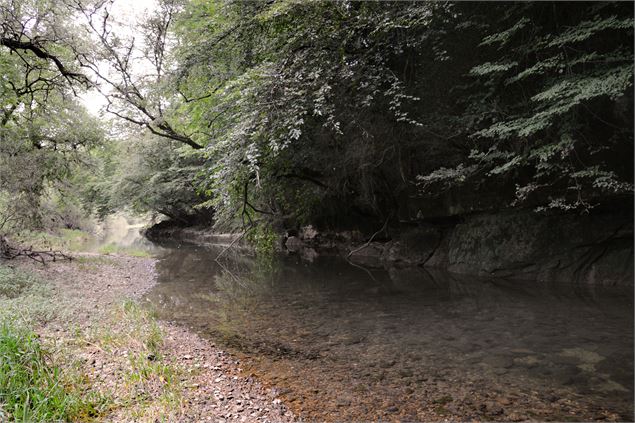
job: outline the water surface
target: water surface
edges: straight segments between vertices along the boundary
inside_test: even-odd
[[[238,355],[245,373],[254,374],[280,388],[280,393],[293,409],[308,418],[323,420],[395,420],[420,421],[438,418],[501,420],[633,420],[633,306],[631,290],[612,290],[554,284],[487,279],[427,271],[420,268],[380,270],[367,269],[333,257],[320,257],[309,263],[293,256],[260,263],[241,253],[228,254],[218,263],[214,261],[219,250],[182,245],[158,252],[158,284],[146,297],[162,318],[183,323]]]

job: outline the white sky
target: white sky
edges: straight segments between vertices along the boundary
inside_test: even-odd
[[[115,0],[111,10],[111,14],[117,21],[127,23],[133,28],[135,27],[134,23],[144,14],[146,10],[152,10],[156,5],[156,0]],[[80,96],[80,100],[91,114],[96,116],[100,116],[100,110],[106,105],[106,101],[101,94],[94,90],[90,90]],[[134,30],[129,30],[130,35]]]

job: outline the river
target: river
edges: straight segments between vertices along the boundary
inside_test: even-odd
[[[288,406],[305,418],[322,421],[357,421],[380,420],[426,421],[445,418],[456,420],[547,420],[564,421],[633,419],[633,294],[631,290],[482,278],[416,268],[368,269],[336,257],[316,257],[309,261],[298,256],[281,256],[262,261],[236,249],[227,253],[219,260],[215,260],[222,248],[170,243],[158,246],[139,236],[140,225],[123,225],[110,223],[102,241],[148,250],[156,258],[157,284],[145,297],[145,303],[163,319],[185,325],[236,355],[245,375],[255,377],[276,388]]]
[[[514,420],[527,419],[569,421],[596,419],[631,420],[633,416],[633,304],[631,291],[471,277],[414,268],[382,270],[362,268],[335,257],[319,257],[308,263],[296,256],[282,256],[262,263],[239,251],[227,254],[218,262],[214,261],[220,250],[183,244],[156,251],[158,283],[145,299],[164,319],[184,324],[237,355],[245,374],[255,376],[280,389],[281,396],[297,412],[313,420],[429,420],[433,415],[459,419]]]

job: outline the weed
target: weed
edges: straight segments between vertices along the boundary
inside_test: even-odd
[[[116,245],[111,243],[112,244],[107,244],[99,248],[99,253],[107,255],[112,254],[126,255],[128,256],[146,258],[144,257],[149,257],[152,255],[148,252],[143,250],[130,247],[125,247]]]
[[[183,375],[179,367],[165,361],[161,351],[163,344],[163,334],[151,311],[146,310],[136,302],[127,300],[117,307],[106,325],[98,328],[91,335],[91,344],[97,345],[115,360],[123,354],[126,358],[126,364],[120,367],[120,381],[118,397],[125,405],[125,412],[135,420],[152,420],[156,417],[171,415],[180,410],[183,401],[181,380]]]
[[[27,272],[0,265],[0,322],[10,318],[20,317],[23,321],[27,321],[32,323],[50,320],[56,312],[57,307],[52,297],[52,289],[33,275]]]
[[[10,418],[16,421],[31,422],[55,421],[77,419],[91,419],[102,413],[105,402],[98,395],[82,396],[82,380],[74,380],[61,372],[61,368],[51,363],[51,356],[43,349],[37,336],[34,332],[18,323],[17,321],[0,323],[0,403],[4,412],[8,413]]]

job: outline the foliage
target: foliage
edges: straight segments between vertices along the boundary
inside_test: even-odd
[[[256,248],[256,253],[260,259],[264,259],[268,257],[271,257],[276,250],[279,240],[278,236],[271,226],[266,223],[261,223],[254,226],[247,234],[247,239]]]
[[[568,3],[529,3],[492,7],[492,11],[504,17],[499,24],[480,23],[486,30],[479,47],[488,61],[474,66],[470,72],[478,88],[466,92],[466,114],[474,116],[469,154],[455,168],[441,169],[418,178],[425,189],[438,189],[438,182],[450,184],[508,178],[516,183],[516,197],[512,204],[535,204],[540,211],[550,208],[586,210],[602,199],[632,193],[632,163],[624,158],[632,156],[633,119],[633,34],[632,5],[603,3],[587,4],[572,9]]]
[[[101,142],[102,132],[100,123],[86,112],[73,96],[85,86],[86,79],[78,71],[69,47],[72,42],[81,42],[81,35],[75,31],[66,9],[58,2],[29,0],[20,2],[1,0],[0,5],[0,70],[2,74],[0,81],[0,231],[29,226],[41,227],[46,224],[43,220],[48,210],[41,204],[57,192],[69,188],[65,183],[77,167],[81,165],[85,151]],[[69,216],[60,209],[61,215],[52,217],[64,221]],[[66,221],[58,225],[76,226],[71,222]]]
[[[24,328],[19,325],[2,322],[0,326],[0,411],[7,413],[10,420],[25,422],[40,422],[70,420],[75,418],[90,419],[98,414],[98,402],[94,402],[91,398],[82,398],[79,392],[68,391],[60,368],[50,363],[50,356],[42,347],[36,334],[28,329]]]
[[[50,300],[51,293],[41,280],[26,272],[0,266],[0,418],[9,421],[34,422],[65,421],[76,419],[84,421],[92,419],[100,413],[103,400],[98,396],[85,392],[86,387],[80,376],[62,369],[42,345],[38,336],[30,327],[45,318],[49,318],[53,312],[54,306]]]
[[[415,194],[414,185],[426,196],[433,198],[458,185],[497,186],[499,180],[516,187],[516,195],[500,194],[503,204],[586,209],[595,201],[632,192],[632,177],[623,157],[632,151],[632,6],[601,3],[574,8],[565,3],[479,5],[472,3],[389,3],[335,2],[215,3],[191,1],[178,19],[177,71],[173,81],[182,97],[180,113],[189,117],[185,127],[205,147],[208,163],[201,190],[212,198],[204,204],[215,209],[218,224],[249,223],[256,214],[264,214],[291,227],[306,223],[341,223],[341,216],[348,216],[358,223],[371,216],[380,221],[402,206],[403,198]]]
[[[245,229],[262,223],[276,231],[306,225],[375,228],[384,221],[418,219],[412,211],[422,207],[437,215],[466,210],[451,203],[470,203],[469,211],[485,207],[533,207],[537,209],[590,210],[595,204],[632,195],[633,79],[633,5],[628,3],[533,2],[529,3],[301,1],[250,2],[207,0],[163,0],[129,32],[109,2],[69,1],[49,3],[30,0],[21,8],[4,1],[0,66],[7,77],[0,83],[4,117],[0,130],[0,192],[16,200],[3,214],[38,221],[23,210],[35,210],[45,190],[61,190],[60,180],[82,188],[81,198],[59,206],[81,205],[101,216],[121,208],[158,212],[180,222],[212,213],[218,229]],[[100,126],[69,98],[69,93],[88,84],[105,95],[107,111],[124,123],[104,147]],[[32,28],[25,23],[35,15],[45,23]],[[147,129],[149,136],[129,131],[131,127]],[[63,13],[78,18],[71,23]]]
[[[415,104],[426,109],[418,97],[406,91],[415,77],[411,63],[423,55],[429,62],[446,60],[444,52],[433,49],[439,35],[435,25],[450,13],[449,6],[432,3],[331,3],[286,1],[273,4],[232,2],[228,3],[190,2],[181,18],[178,29],[182,47],[177,52],[179,67],[175,82],[185,97],[200,99],[182,103],[182,113],[191,117],[188,128],[199,136],[210,164],[202,188],[213,198],[205,204],[216,209],[218,223],[231,223],[233,217],[264,213],[298,224],[349,213],[345,204],[351,203],[364,213],[383,213],[394,189],[403,190],[402,169],[387,165],[414,148],[414,142],[397,139],[402,130],[422,134],[444,120],[436,109],[416,120],[410,110]],[[431,82],[424,77],[420,84]]]
[[[125,140],[113,140],[104,148],[91,150],[91,166],[78,173],[76,177],[76,185],[81,187],[85,207],[102,217],[115,211],[127,209],[138,213],[151,212],[160,213],[176,221],[183,221],[201,214],[195,207],[203,201],[197,194],[195,184],[197,174],[201,171],[199,158],[190,151],[184,151],[178,142],[149,136]]]

